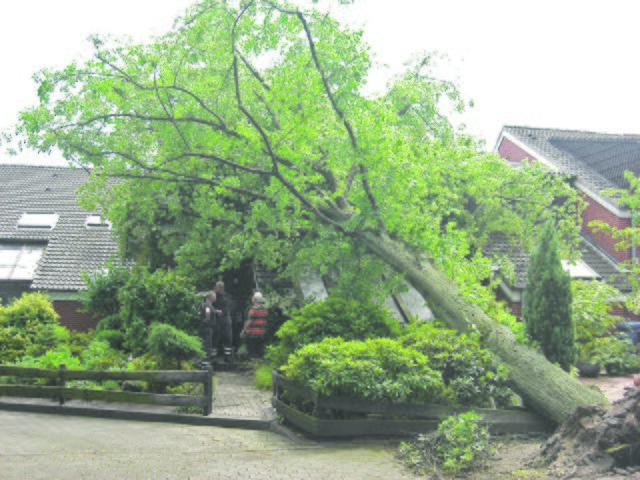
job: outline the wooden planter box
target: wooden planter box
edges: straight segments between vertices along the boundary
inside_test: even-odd
[[[404,436],[432,431],[436,429],[442,418],[469,411],[474,411],[482,415],[492,434],[536,433],[548,431],[554,426],[534,412],[521,408],[498,409],[459,407],[391,402],[377,402],[341,397],[328,397],[308,388],[300,386],[288,380],[276,371],[272,371],[273,389],[272,403],[278,414],[291,424],[311,435],[323,437],[366,436],[376,435],[391,436]],[[304,413],[282,401],[282,396],[285,391],[292,397],[299,400],[312,402],[315,408],[316,416]],[[366,418],[338,420],[328,417],[329,410],[350,413],[365,414]]]

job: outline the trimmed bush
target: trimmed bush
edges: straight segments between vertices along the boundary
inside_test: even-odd
[[[159,357],[168,363],[174,363],[179,367],[180,362],[204,355],[201,345],[200,339],[176,328],[171,325],[159,323],[156,323],[151,326],[147,342],[148,349],[151,354]]]
[[[327,396],[344,396],[370,400],[406,401],[428,403],[448,403],[448,393],[439,373],[430,368],[428,358],[415,350],[404,348],[399,341],[390,339],[372,339],[364,341],[345,341],[339,338],[328,338],[321,342],[307,345],[290,356],[287,364],[282,368],[288,379],[313,389]]]
[[[512,392],[506,387],[507,371],[502,367],[497,367],[491,354],[488,350],[482,349],[476,336],[459,335],[457,332],[428,323],[410,325],[401,339],[402,345],[418,351],[427,357],[431,368],[440,372],[445,385],[451,387],[457,403],[463,405],[486,406],[492,398],[501,406],[508,404],[512,396]]]
[[[339,337],[345,340],[363,340],[373,338],[397,338],[401,332],[401,327],[397,321],[384,306],[371,303],[362,303],[335,297],[329,298],[322,302],[313,303],[292,314],[291,319],[285,322],[276,335],[280,342],[274,347],[270,347],[267,356],[268,361],[276,367],[283,365],[291,353],[308,344],[319,342],[326,338],[334,338]]]

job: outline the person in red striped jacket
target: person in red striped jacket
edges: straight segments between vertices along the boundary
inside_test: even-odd
[[[265,338],[268,315],[268,311],[264,305],[264,300],[263,295],[259,292],[255,292],[252,299],[253,305],[249,312],[248,317],[240,336],[244,340],[247,347],[248,358],[263,358],[265,347]]]

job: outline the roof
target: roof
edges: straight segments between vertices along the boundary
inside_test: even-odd
[[[602,191],[606,189],[623,189],[629,186],[623,175],[626,170],[632,171],[636,175],[640,175],[640,135],[632,134],[611,134],[581,131],[535,128],[516,126],[505,126],[502,131],[502,135],[507,134],[528,148],[542,162],[547,162],[560,172],[577,177],[578,181],[587,189],[606,198]]]
[[[581,236],[579,240],[578,249],[581,254],[581,259],[599,276],[601,280],[623,292],[630,292],[631,288],[621,271],[613,260],[612,260],[603,252],[586,239]],[[512,282],[509,282],[511,287],[519,290],[524,289],[526,283],[529,260],[529,255],[518,245],[511,242],[503,234],[494,234],[491,239],[484,249],[485,252],[490,258],[500,254],[506,255],[513,264],[515,277]]]
[[[82,170],[62,167],[51,167],[20,165],[0,165],[0,243],[42,242],[46,249],[38,265],[31,288],[41,290],[74,291],[85,289],[81,274],[85,271],[92,272],[109,260],[117,257],[117,244],[108,228],[87,228],[84,223],[90,213],[78,205],[75,192],[88,178],[88,173]],[[25,212],[43,211],[56,213],[59,217],[54,229],[17,229],[17,221]]]

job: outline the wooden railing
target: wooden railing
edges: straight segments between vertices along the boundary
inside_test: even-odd
[[[434,430],[444,417],[468,411],[474,411],[482,415],[493,433],[527,433],[547,431],[550,425],[535,413],[521,408],[494,409],[382,401],[371,401],[347,397],[330,397],[290,381],[277,371],[272,371],[273,391],[272,403],[278,413],[287,421],[299,428],[317,436],[399,435]],[[300,411],[296,406],[302,402],[311,402],[313,415]],[[347,415],[345,419],[335,419],[336,412]],[[284,402],[285,391],[289,400]]]
[[[7,376],[26,378],[50,379],[55,386],[33,385],[20,385],[0,384],[0,396],[32,398],[57,398],[62,406],[66,400],[75,400],[98,401],[169,406],[190,406],[201,407],[204,416],[211,414],[213,392],[212,369],[205,371],[112,371],[70,370],[61,364],[59,369],[46,369],[0,365],[0,377]],[[100,390],[68,387],[67,382],[74,380],[88,380],[100,383],[110,380],[119,381],[142,381],[152,383],[202,383],[204,387],[202,396]]]

